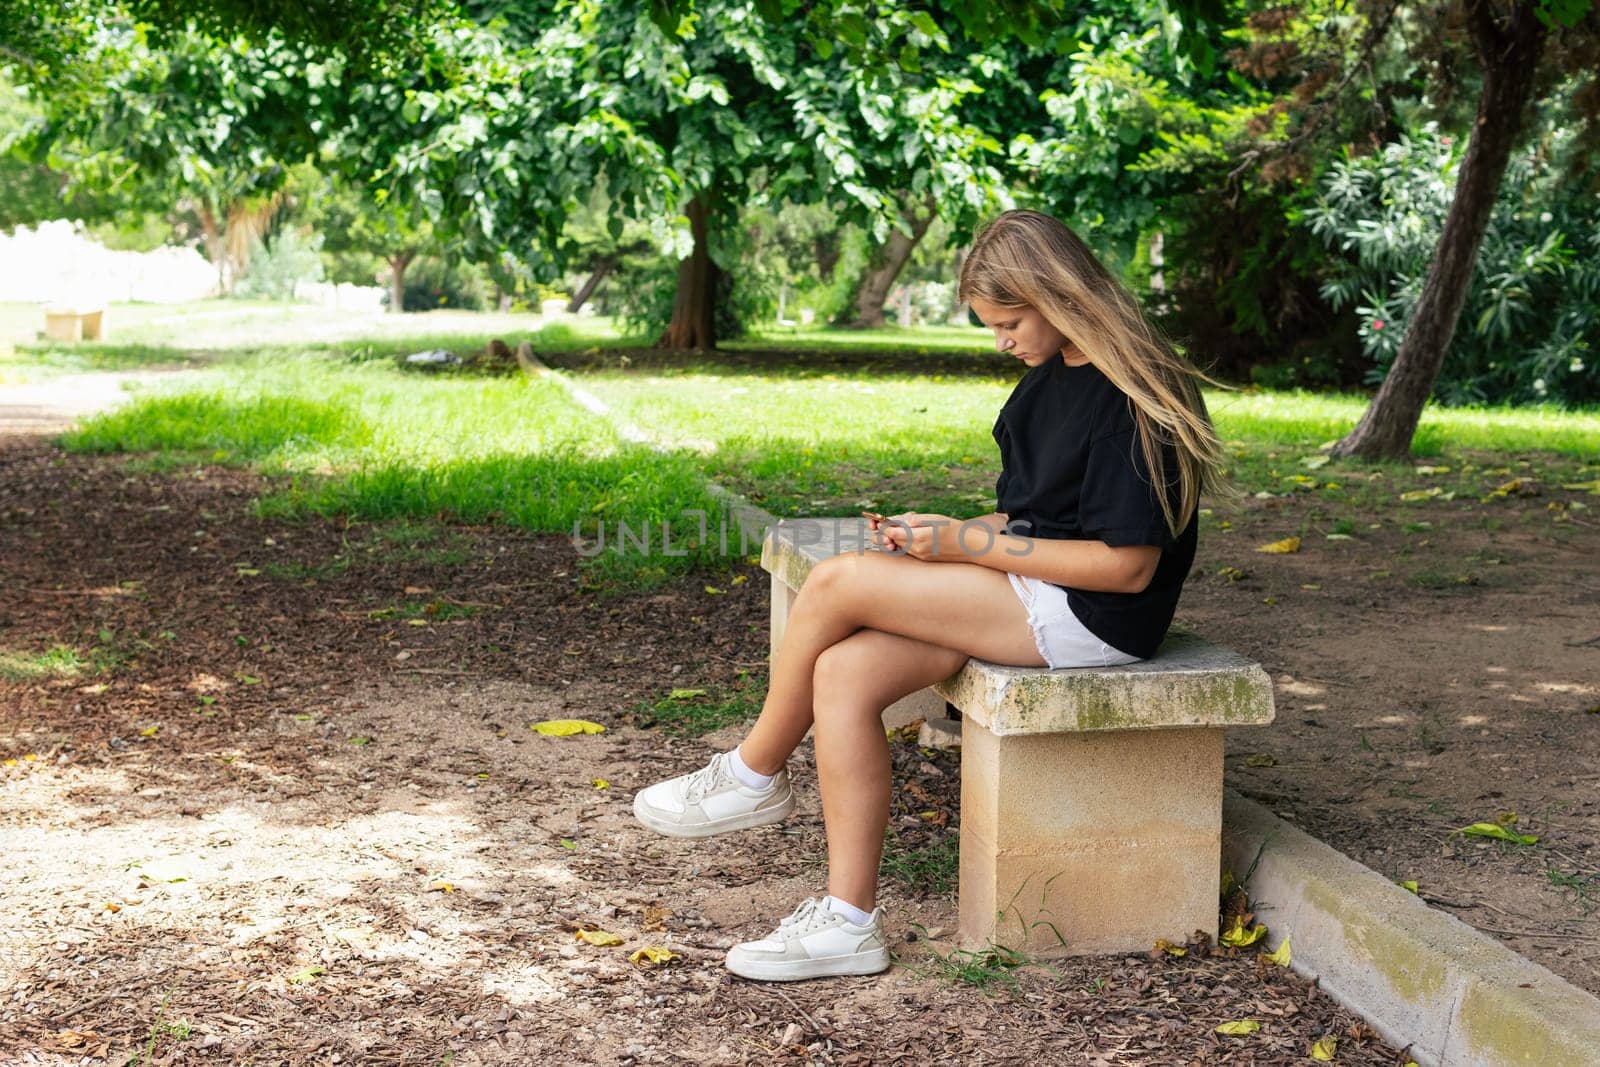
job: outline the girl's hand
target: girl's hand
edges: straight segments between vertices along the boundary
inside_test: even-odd
[[[929,513],[905,512],[885,518],[882,524],[869,520],[870,526],[879,536],[885,550],[928,561],[964,559],[966,555],[960,547],[957,537],[960,521],[944,515]]]

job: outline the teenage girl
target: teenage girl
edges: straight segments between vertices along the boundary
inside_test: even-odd
[[[1152,655],[1166,632],[1195,553],[1198,500],[1218,486],[1222,452],[1198,388],[1199,371],[1173,351],[1083,242],[1061,222],[1039,213],[1012,210],[981,231],[961,273],[959,295],[995,336],[997,349],[1027,366],[992,430],[1002,454],[995,513],[971,519],[958,539],[958,519],[912,512],[869,524],[884,551],[838,555],[815,567],[792,606],[761,715],[741,743],[700,770],[644,789],[635,797],[635,816],[660,833],[693,838],[782,821],[795,805],[785,761],[811,728],[828,844],[828,895],[803,901],[768,937],[731,948],[727,968],[746,979],[779,980],[880,972],[891,962],[876,887],[890,798],[891,764],[880,713],[891,703],[955,674],[971,656],[1003,665],[1062,668],[1127,664]]]

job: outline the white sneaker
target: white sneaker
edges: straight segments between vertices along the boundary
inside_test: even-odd
[[[868,925],[859,926],[828,909],[823,899],[811,898],[802,902],[767,938],[734,946],[727,955],[726,966],[731,972],[744,978],[769,981],[789,981],[830,976],[875,974],[887,970],[891,963],[884,933],[883,908],[875,909]]]
[[[680,837],[702,837],[783,821],[794,809],[794,796],[786,768],[779,771],[767,789],[759,790],[746,786],[735,777],[728,765],[728,753],[719,753],[701,770],[650,786],[638,793],[634,801],[634,814],[643,824],[663,834]]]

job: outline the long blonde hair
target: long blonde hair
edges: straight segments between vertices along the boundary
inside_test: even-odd
[[[1198,382],[1211,380],[1177,352],[1146,318],[1132,295],[1116,281],[1079,237],[1060,221],[1034,211],[1015,210],[1002,213],[978,235],[960,274],[959,293],[961,301],[981,300],[1005,308],[1033,307],[1087,357],[1130,400],[1147,469],[1159,480],[1162,511],[1174,538],[1179,536],[1203,493],[1227,493],[1223,476],[1224,450],[1209,418]],[[1178,503],[1175,508],[1167,488],[1173,482],[1163,457],[1163,444],[1172,444],[1177,458]]]

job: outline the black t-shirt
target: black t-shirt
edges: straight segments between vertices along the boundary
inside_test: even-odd
[[[1011,532],[1024,537],[1101,541],[1111,546],[1150,545],[1163,549],[1157,568],[1148,588],[1137,593],[1087,591],[1064,586],[1072,611],[1092,633],[1117,650],[1143,659],[1152,655],[1165,635],[1196,551],[1197,523],[1192,513],[1180,537],[1172,538],[1141,448],[1130,400],[1092,364],[1070,367],[1057,357],[1027,371],[1002,409],[992,431],[1001,453],[1002,470],[996,482],[997,511],[1008,516]],[[1169,490],[1176,505],[1178,497],[1176,457],[1168,444],[1164,456]]]

